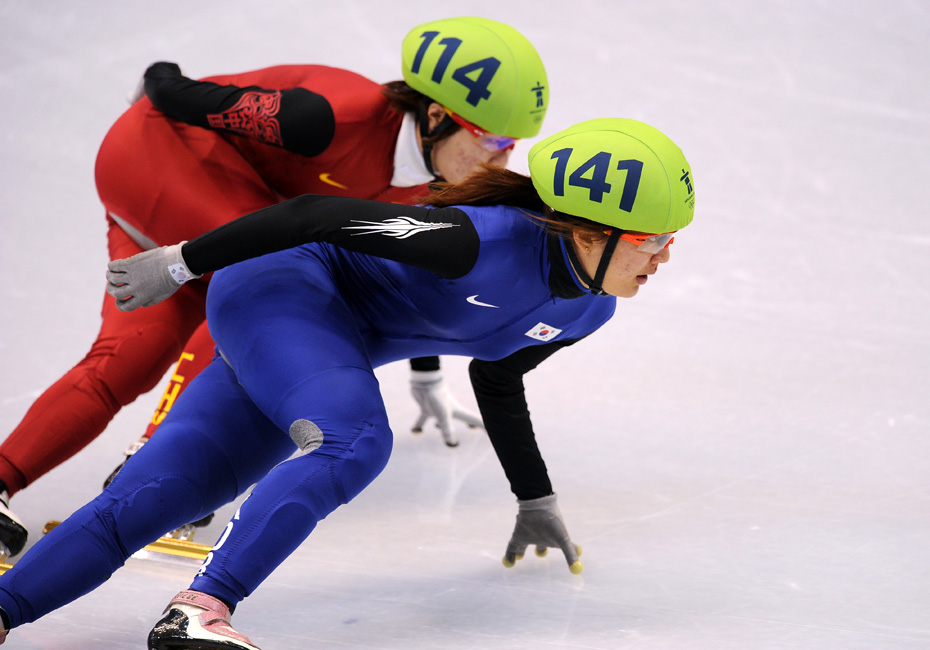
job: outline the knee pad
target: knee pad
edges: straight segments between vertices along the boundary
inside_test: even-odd
[[[335,493],[339,502],[344,504],[356,496],[379,475],[386,465],[392,450],[393,436],[387,425],[379,426],[369,423],[363,423],[347,441],[325,445],[324,434],[316,424],[306,419],[300,419],[291,424],[289,434],[304,456],[317,449],[321,449],[314,457],[314,465],[328,465],[326,473],[332,480]]]
[[[292,423],[289,429],[289,434],[291,438],[301,451],[303,453],[308,453],[318,448],[322,445],[324,437],[322,431],[316,424],[309,420],[305,419],[298,419]]]

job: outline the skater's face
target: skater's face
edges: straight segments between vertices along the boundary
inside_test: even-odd
[[[484,163],[502,167],[507,166],[512,148],[504,139],[497,139],[493,136],[477,136],[468,128],[460,127],[450,136],[435,143],[432,152],[433,169],[447,181],[456,184],[478,169],[479,164]],[[431,130],[444,120],[449,113],[438,103],[432,103],[428,112]],[[504,148],[495,149],[496,145]]]
[[[634,297],[647,282],[649,277],[657,272],[659,265],[668,262],[670,258],[669,248],[665,246],[657,252],[646,252],[642,249],[655,250],[647,246],[639,246],[633,241],[619,239],[606,272],[602,285],[603,290],[608,294],[619,297]],[[576,232],[573,238],[573,243],[580,262],[588,276],[593,278],[595,274],[607,241],[607,236],[594,238],[581,232]]]

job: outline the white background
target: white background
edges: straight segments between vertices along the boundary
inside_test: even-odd
[[[930,649],[930,464],[928,372],[930,345],[930,224],[925,191],[930,177],[930,7],[925,1],[780,0],[763,2],[625,1],[321,2],[152,2],[7,0],[0,5],[0,436],[13,429],[36,396],[83,356],[97,332],[106,261],[105,224],[92,179],[96,150],[145,67],[154,60],[175,60],[193,77],[288,63],[322,63],[348,68],[381,82],[399,78],[400,40],[417,23],[460,14],[484,15],[516,26],[535,44],[547,66],[552,100],[542,136],[595,116],[633,117],[658,126],[683,148],[693,168],[697,197],[696,219],[672,246],[672,259],[598,334],[540,366],[526,381],[537,433],[571,534],[584,548],[585,572],[573,577],[557,552],[542,560],[531,555],[508,571],[500,562],[516,513],[513,499],[484,434],[464,431],[460,448],[447,449],[436,432],[409,434],[415,412],[403,363],[379,371],[395,434],[395,454],[383,475],[353,503],[334,514],[236,613],[235,625],[263,648],[680,650],[703,649]],[[194,567],[133,560],[92,595],[11,634],[10,648],[138,648],[169,598],[188,584]],[[62,518],[94,496],[126,446],[140,435],[159,395],[149,394],[122,412],[98,441],[14,498],[13,505],[37,539],[46,520]],[[445,359],[449,381],[464,403],[473,404],[463,359]],[[212,543],[231,511],[224,510],[200,541]],[[511,167],[523,171],[530,141],[519,144]]]

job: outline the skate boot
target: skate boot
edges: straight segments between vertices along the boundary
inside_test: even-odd
[[[103,484],[103,489],[106,489],[128,460],[132,456],[141,449],[144,444],[148,441],[148,437],[143,436],[138,440],[130,445],[124,452],[125,457],[121,463],[113,470],[105,480]]]
[[[191,590],[186,590],[177,594],[171,601],[164,612],[165,616],[157,623],[148,636],[148,650],[261,650],[246,637],[233,629],[229,620],[230,615],[228,607],[221,601],[207,594]]]
[[[9,498],[7,490],[3,489],[0,493],[0,556],[4,559],[14,556],[21,552],[27,541],[28,533],[23,523],[9,508]]]
[[[206,516],[194,522],[189,523],[165,534],[165,538],[187,541],[192,541],[197,528],[202,528],[207,526],[211,523],[215,513],[211,513]]]
[[[8,634],[10,625],[8,616],[6,612],[3,608],[0,608],[0,645],[2,645],[6,639]]]

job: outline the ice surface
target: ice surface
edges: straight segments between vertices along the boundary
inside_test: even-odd
[[[464,431],[459,449],[444,448],[438,433],[409,434],[415,415],[403,363],[379,371],[397,437],[388,470],[356,501],[333,515],[235,614],[236,626],[264,648],[635,650],[913,650],[930,648],[930,381],[930,223],[924,190],[930,177],[930,9],[925,2],[748,1],[744,2],[501,1],[443,2],[152,2],[9,0],[0,4],[0,108],[3,130],[0,164],[0,436],[14,427],[37,395],[82,357],[97,331],[106,257],[104,220],[92,180],[96,149],[145,67],[154,60],[177,60],[192,77],[284,63],[315,62],[350,68],[382,82],[399,77],[399,42],[410,26],[462,12],[508,21],[529,37],[546,61],[552,94],[543,136],[589,117],[626,116],[656,124],[680,144],[692,164],[698,197],[695,223],[677,238],[670,263],[600,332],[542,365],[526,382],[535,425],[571,534],[584,548],[585,572],[573,577],[559,555],[526,558],[510,571],[500,565],[516,507],[486,438]],[[97,591],[11,635],[8,647],[28,649],[138,648],[169,598],[189,583],[193,567],[132,560]],[[90,498],[152,413],[158,395],[147,395],[122,412],[101,438],[12,501],[36,537],[46,520],[63,518]],[[461,399],[472,405],[463,359],[446,359],[447,376]],[[231,505],[199,540],[211,543],[231,512]],[[522,171],[531,141],[518,145],[512,167]]]

